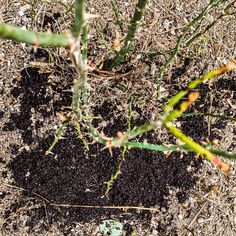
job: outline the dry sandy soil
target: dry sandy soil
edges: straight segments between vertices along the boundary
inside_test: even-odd
[[[0,235],[100,235],[99,224],[106,219],[115,219],[124,225],[123,235],[219,235],[230,236],[236,235],[236,166],[234,162],[226,161],[231,164],[231,171],[227,176],[205,160],[197,159],[195,154],[177,152],[165,153],[132,149],[126,152],[120,173],[114,182],[108,196],[104,197],[107,182],[115,172],[120,161],[122,150],[115,149],[112,156],[101,144],[91,143],[88,150],[84,150],[83,144],[77,135],[73,126],[68,127],[64,136],[53,150],[53,154],[46,156],[45,152],[52,142],[63,113],[68,112],[71,101],[71,86],[76,74],[70,63],[67,50],[55,48],[37,49],[26,45],[5,40],[0,42],[0,207]],[[185,87],[187,83],[208,70],[224,64],[236,56],[236,20],[234,15],[224,17],[212,28],[187,48],[182,47],[171,67],[166,71],[161,86],[161,101],[157,101],[155,85],[160,73],[160,68],[169,56],[158,54],[174,47],[178,38],[186,24],[203,10],[209,1],[150,0],[143,19],[136,35],[135,46],[124,62],[112,72],[107,73],[103,71],[104,65],[115,53],[110,48],[118,30],[122,39],[125,35],[115,23],[115,17],[109,0],[90,0],[88,4],[88,12],[101,15],[90,23],[89,65],[97,67],[89,75],[91,94],[89,109],[90,113],[101,118],[94,120],[94,125],[109,136],[127,130],[130,106],[132,110],[131,127],[159,118],[165,102],[180,89]],[[215,141],[215,147],[227,151],[236,152],[235,137],[236,132],[235,121],[236,93],[236,72],[232,72],[219,77],[215,80],[200,87],[201,98],[188,110],[195,115],[181,117],[175,123],[183,132],[199,142]],[[0,20],[10,24],[40,31],[62,32],[70,27],[73,19],[73,13],[60,4],[43,1],[17,1],[1,0],[0,11]],[[161,129],[145,134],[139,139],[154,143],[175,144],[179,142],[165,130]],[[122,30],[126,32],[136,1],[117,0],[121,14]],[[224,3],[209,12],[199,26],[203,28],[219,16],[227,3]],[[81,208],[73,205],[102,206],[129,206],[155,208],[154,211],[138,209]],[[194,31],[192,27],[188,37]],[[206,113],[218,115],[212,117]],[[236,11],[234,4],[231,11]]]

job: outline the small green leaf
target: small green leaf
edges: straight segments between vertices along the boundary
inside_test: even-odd
[[[99,228],[100,232],[104,235],[117,236],[121,236],[122,234],[123,229],[123,225],[119,222],[114,220],[104,220],[99,226]]]

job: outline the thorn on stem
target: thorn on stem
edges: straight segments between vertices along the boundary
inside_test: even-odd
[[[32,43],[34,46],[34,47],[35,52],[40,45],[40,40],[38,39],[34,39],[32,42]]]

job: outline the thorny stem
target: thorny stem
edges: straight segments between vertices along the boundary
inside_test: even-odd
[[[216,157],[208,150],[198,144],[188,137],[183,134],[180,130],[173,126],[171,122],[183,113],[199,96],[199,92],[190,92],[194,89],[197,88],[200,84],[204,83],[218,75],[219,75],[225,72],[230,71],[236,68],[236,62],[231,62],[224,66],[216,69],[206,73],[202,77],[198,78],[189,84],[187,89],[179,92],[173,97],[170,100],[165,107],[163,115],[163,123],[166,127],[172,134],[191,148],[198,153],[206,157],[210,161],[218,166],[222,171],[227,172],[229,171],[229,166]],[[178,108],[174,108],[175,105],[189,92],[188,99],[185,101],[181,102]]]
[[[167,128],[172,134],[173,135],[183,142],[197,153],[205,157],[210,161],[218,166],[223,172],[227,173],[229,170],[229,166],[216,157],[209,151],[197,143],[195,142],[190,138],[183,134],[180,130],[173,126],[171,122],[167,122],[165,125]]]
[[[191,92],[191,90],[197,88],[201,84],[211,79],[216,76],[228,71],[230,71],[236,68],[235,62],[231,62],[225,66],[221,67],[209,72],[205,73],[202,77],[198,78],[189,84],[187,89],[179,92],[168,102],[166,106],[163,114],[162,123],[172,134],[187,145],[187,149],[184,145],[182,149],[188,150],[192,150],[199,154],[204,156],[210,161],[218,166],[222,171],[227,172],[229,171],[229,166],[224,163],[213,154],[207,149],[195,142],[190,138],[185,135],[171,123],[174,119],[182,114],[198,97],[199,93],[197,92]],[[98,142],[105,144],[107,148],[120,147],[124,146],[128,148],[131,147],[145,148],[153,150],[159,150],[164,151],[163,146],[158,146],[150,144],[141,144],[129,142],[132,139],[144,133],[152,130],[159,127],[161,125],[160,122],[153,122],[133,129],[124,133],[119,133],[118,137],[112,138],[104,137],[99,134],[90,123],[92,136]],[[173,107],[188,93],[188,100],[180,103],[179,109]],[[235,158],[235,155],[230,154],[227,156],[224,152],[216,151],[213,153],[220,154],[228,158]],[[181,146],[178,147],[181,148]]]
[[[52,150],[57,143],[63,135],[65,130],[70,123],[71,121],[72,120],[68,119],[67,120],[63,122],[57,131],[57,133],[55,137],[53,142],[48,149],[45,154],[47,155],[51,153]]]
[[[107,183],[105,194],[105,196],[108,196],[109,192],[112,187],[112,185],[114,181],[115,180],[117,179],[119,174],[120,174],[121,168],[125,158],[125,154],[127,150],[127,147],[125,146],[124,145],[123,150],[121,154],[121,159],[116,170],[116,172],[112,175],[110,179]]]
[[[114,181],[115,180],[117,179],[119,174],[121,170],[122,164],[125,158],[125,154],[127,150],[128,147],[130,147],[130,145],[128,146],[129,145],[125,146],[124,144],[123,149],[123,150],[121,154],[121,159],[117,168],[116,172],[112,175],[110,179],[107,183],[106,191],[105,192],[105,196],[108,196],[108,194],[111,188]],[[129,102],[128,111],[129,111],[127,123],[127,128],[129,132],[131,128],[131,124],[132,114],[133,116],[132,111],[132,99],[130,103]]]
[[[148,0],[139,0],[136,6],[135,11],[135,12],[131,21],[131,22],[124,44],[121,49],[116,55],[115,57],[108,66],[109,71],[110,70],[124,60],[124,58],[127,52],[129,52],[131,45],[134,39],[138,24],[140,21],[143,15],[145,8],[147,4]]]
[[[38,33],[33,31],[20,29],[20,28],[12,26],[8,24],[2,23],[0,23],[0,38],[5,39],[10,39],[15,41],[29,44],[35,46],[39,47],[39,46],[43,47],[48,46],[55,46],[68,48],[69,46],[69,42],[66,36],[66,34],[62,34],[44,33]]]
[[[178,54],[179,50],[180,47],[184,39],[184,38],[191,27],[193,26],[205,17],[209,10],[216,6],[221,2],[223,2],[226,0],[211,0],[210,2],[204,10],[195,18],[184,28],[181,34],[178,39],[174,49],[173,50],[173,51],[169,58],[161,68],[160,73],[160,77],[157,82],[157,92],[158,100],[160,97],[160,90],[161,82],[163,78],[164,74],[166,70],[170,65],[177,54]]]
[[[186,117],[199,116],[209,116],[219,118],[221,118],[232,121],[236,121],[236,117],[234,116],[229,116],[217,114],[206,112],[207,113],[195,112],[189,112],[191,113],[186,113],[182,115],[182,117]]]
[[[72,123],[77,130],[79,138],[84,142],[85,148],[88,148],[88,145],[81,132],[79,123],[83,120],[83,116],[87,115],[85,108],[88,100],[87,79],[87,56],[88,34],[88,29],[86,24],[85,13],[85,0],[77,0],[75,3],[75,21],[72,30],[72,34],[67,33],[68,40],[70,44],[70,53],[71,59],[76,68],[78,73],[78,77],[74,80],[72,90],[72,104],[71,104],[73,115],[70,119],[73,121]],[[59,138],[55,138],[53,143],[50,147],[48,151],[50,151],[55,145],[58,142]],[[81,46],[81,42],[82,44],[82,49]]]
[[[115,15],[116,20],[116,24],[119,26],[122,33],[124,32],[122,25],[122,23],[120,17],[119,8],[118,8],[116,0],[111,0],[111,4]]]
[[[170,152],[168,153],[175,151],[194,152],[194,150],[189,147],[189,146],[185,144],[186,145],[160,145],[148,143],[134,142],[128,142],[126,147],[131,148],[147,149],[149,150],[163,152]],[[236,154],[234,153],[230,153],[215,149],[212,149],[210,144],[210,147],[208,147],[209,145],[204,146],[204,148],[216,155],[221,156],[227,158],[227,159],[236,160]]]
[[[83,27],[82,32],[83,30],[81,41],[82,45],[82,49],[81,51],[82,55],[82,59],[85,64],[87,65],[87,61],[88,47],[88,27],[86,23]],[[87,81],[87,73],[86,76],[84,79],[84,88],[83,86],[81,97],[82,95],[82,103],[83,111],[85,116],[88,115],[87,108],[89,106],[87,106],[89,98],[89,91]]]
[[[211,23],[204,28],[206,29],[204,29],[190,37],[189,39],[185,41],[185,45],[186,47],[190,45],[190,44],[208,31],[221,19],[226,16],[232,15],[236,13],[235,12],[231,13],[229,11],[232,6],[233,6],[236,1],[236,0],[232,2],[228,5],[226,7],[223,11],[221,15],[220,15]]]
[[[88,41],[87,34],[87,28],[85,20],[85,0],[76,0],[75,5],[75,20],[74,24],[72,28],[72,36],[70,36],[71,45],[70,49],[71,59],[74,65],[75,65],[79,75],[79,78],[74,79],[74,82],[72,90],[73,95],[72,96],[72,110],[74,114],[75,114],[78,121],[81,121],[82,117],[82,115],[81,98],[84,90],[87,85],[87,39]],[[82,38],[82,45],[83,49],[81,51],[81,34],[84,33],[83,37]]]
[[[191,92],[191,90],[197,88],[201,84],[211,79],[216,76],[228,71],[230,71],[236,68],[236,62],[229,62],[226,66],[220,67],[203,75],[202,77],[198,78],[189,84],[187,89],[179,92],[172,98],[170,100],[165,107],[161,122],[173,135],[182,141],[193,150],[201,155],[205,156],[208,160],[217,165],[222,170],[226,173],[229,169],[229,166],[213,155],[211,152],[192,140],[192,139],[183,134],[179,129],[175,128],[171,122],[177,117],[181,115],[197,98],[199,93],[197,92]],[[125,133],[119,135],[118,137],[114,138],[101,137],[99,134],[96,134],[96,141],[101,142],[106,144],[106,147],[110,149],[114,147],[122,147],[120,146],[132,147],[130,142],[128,141],[144,133],[152,130],[159,127],[161,125],[160,122],[151,122],[153,123],[143,125],[139,127],[133,129]],[[189,94],[187,100],[180,103],[179,108],[173,108],[186,94]]]
[[[75,38],[79,37],[80,35],[85,22],[85,4],[86,4],[85,0],[76,0],[75,3],[75,18],[74,23],[72,29],[72,33]]]
[[[91,120],[87,115],[85,108],[88,100],[87,87],[87,54],[88,32],[85,16],[85,0],[76,0],[75,5],[76,13],[75,22],[72,29],[72,34],[63,35],[59,35],[43,33],[37,33],[30,31],[25,31],[9,25],[0,23],[0,37],[28,43],[37,46],[56,46],[69,47],[72,61],[79,73],[80,77],[74,80],[72,102],[72,110],[77,119],[74,116],[69,118],[59,129],[55,139],[48,151],[50,152],[62,135],[65,128],[71,121],[76,122],[83,121],[88,129],[89,133],[95,141],[105,144],[107,148],[120,147],[122,146],[127,148],[137,146],[141,146],[130,142],[130,140],[144,133],[159,127],[160,122],[154,122],[135,128],[124,133],[118,132],[117,138],[109,138],[99,133],[93,126]],[[191,149],[204,156],[209,160],[219,166],[223,171],[227,172],[229,167],[213,155],[208,149],[204,148],[182,133],[182,132],[172,125],[172,121],[184,112],[192,103],[197,97],[197,93],[193,94],[190,90],[194,89],[201,84],[218,75],[236,68],[236,64],[232,62],[227,65],[207,73],[189,84],[188,88],[177,93],[166,105],[161,122],[173,135],[184,142]],[[116,65],[122,61],[125,55],[129,50],[130,45],[134,38],[138,22],[140,21],[147,2],[139,0],[124,44],[121,50],[116,56],[113,62],[112,66]],[[192,26],[204,17],[209,10],[221,2],[225,2],[227,0],[211,0],[210,3],[201,14],[188,24],[180,36],[172,55],[162,69],[163,73],[177,53],[185,35],[191,26]],[[185,97],[188,93],[188,100],[180,103],[178,110],[173,107],[178,104],[180,100]],[[215,154],[227,155],[223,152],[215,150]],[[228,154],[227,158],[235,158],[235,155]],[[146,146],[146,148],[157,148],[157,146]],[[145,143],[143,143],[143,148],[145,148]],[[82,43],[82,50],[80,43]]]
[[[84,146],[85,150],[89,150],[89,144],[85,137],[84,136],[81,130],[80,123],[76,122],[74,125],[77,131],[78,138],[82,141]]]
[[[216,76],[228,71],[230,71],[236,68],[236,63],[234,62],[230,62],[225,66],[223,66],[216,69],[208,72],[206,73],[201,77],[194,80],[194,81],[190,82],[186,90],[182,90],[180,91],[174,96],[170,99],[164,108],[163,117],[163,123],[169,122],[174,120],[174,119],[182,114],[186,109],[196,98],[198,92],[191,92],[192,90],[197,88],[200,85],[208,81]],[[179,106],[179,108],[174,109],[174,105],[175,107],[181,99],[185,97],[184,96],[188,94],[189,92],[189,96],[187,101],[183,101]],[[195,94],[194,96],[192,95]]]

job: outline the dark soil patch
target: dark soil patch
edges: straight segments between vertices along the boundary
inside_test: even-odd
[[[194,186],[195,180],[192,175],[192,173],[187,171],[187,167],[191,165],[195,171],[199,167],[199,163],[193,156],[185,155],[182,156],[178,153],[173,153],[167,157],[162,154],[145,150],[130,150],[126,155],[118,180],[114,182],[108,198],[104,197],[106,185],[105,184],[116,170],[120,157],[120,150],[117,149],[113,150],[113,156],[106,150],[102,150],[102,146],[97,144],[90,145],[90,149],[87,153],[83,151],[83,145],[73,132],[68,130],[66,138],[60,142],[54,152],[53,156],[44,156],[45,151],[52,142],[52,137],[39,141],[39,146],[31,152],[24,151],[18,154],[9,166],[13,173],[16,185],[29,191],[29,193],[35,193],[44,197],[53,203],[62,204],[97,205],[111,205],[120,206],[124,205],[133,206],[141,205],[147,207],[159,205],[168,208],[167,200],[169,193],[168,187],[175,187],[181,189],[177,196],[181,203],[185,201],[187,197],[185,190],[189,190]],[[68,221],[90,221],[114,214],[119,217],[121,211],[105,210],[95,210],[91,209],[87,210],[73,208],[61,209],[60,210],[51,207],[49,217],[53,221],[63,218]],[[134,213],[138,218],[143,215]],[[150,217],[150,213],[145,212],[144,214]]]
[[[167,155],[146,150],[132,149],[127,152],[118,179],[114,181],[108,197],[103,196],[106,190],[106,183],[116,171],[121,159],[121,150],[117,149],[112,150],[112,157],[109,151],[99,144],[91,144],[88,151],[84,150],[83,144],[77,136],[73,127],[68,127],[64,139],[60,140],[54,149],[52,155],[46,156],[45,152],[52,143],[54,134],[50,126],[44,128],[44,119],[53,117],[56,112],[65,111],[65,107],[71,104],[71,93],[66,91],[70,89],[74,71],[62,71],[58,68],[54,73],[58,78],[54,81],[50,81],[51,73],[40,73],[39,68],[28,67],[21,71],[22,77],[10,93],[20,104],[18,113],[12,113],[8,122],[4,124],[4,131],[19,130],[22,136],[23,143],[29,145],[33,143],[36,147],[30,150],[20,149],[18,145],[11,145],[10,149],[14,158],[8,165],[13,175],[15,185],[24,189],[23,195],[35,200],[29,200],[30,206],[26,213],[28,217],[26,224],[29,228],[29,232],[33,232],[35,225],[39,226],[36,222],[45,222],[40,225],[43,230],[53,223],[64,221],[67,225],[73,222],[89,222],[97,220],[113,218],[120,219],[132,219],[139,220],[144,224],[149,224],[153,214],[148,211],[142,211],[138,213],[134,210],[130,210],[124,215],[122,210],[102,209],[87,209],[72,207],[71,205],[106,206],[137,206],[152,207],[157,206],[169,209],[168,198],[175,197],[181,205],[188,199],[188,191],[194,187],[196,179],[194,177],[201,165],[201,161],[197,160],[193,154],[173,153]],[[94,120],[94,125],[99,127],[102,121],[106,121],[108,125],[102,129],[107,136],[114,136],[119,131],[126,131],[127,123],[122,113],[114,118],[114,114],[118,112],[116,106],[110,102],[106,101],[102,104],[95,107],[93,112],[95,116],[100,116],[101,120]],[[207,123],[204,116],[180,117],[183,132],[199,142],[205,140],[207,136]],[[131,120],[131,128],[149,122],[151,115],[143,114],[143,110],[134,105],[132,109],[138,114],[137,118]],[[203,103],[207,104],[206,97],[210,89],[207,85],[203,85],[201,91],[201,97],[190,110],[190,112],[196,109],[200,112],[208,111],[205,106],[199,106]],[[4,215],[6,222],[3,226],[6,230],[10,222],[9,215],[21,209],[23,204],[19,201],[11,205]],[[31,56],[44,61],[48,61],[48,54],[42,49]],[[141,141],[146,140],[151,143],[160,143],[150,132],[140,137]],[[32,117],[33,113],[42,118],[33,125]],[[43,126],[46,133],[44,137],[36,135]],[[169,188],[174,188],[178,191],[175,196],[169,194]],[[159,224],[159,232],[164,231],[165,225]],[[51,204],[65,204],[69,207],[60,207]],[[213,125],[217,128],[221,126],[221,120]],[[60,73],[67,77],[60,79]],[[52,104],[53,110],[49,108],[48,103]],[[34,207],[37,202],[41,207]],[[216,86],[221,89],[219,81]]]
[[[15,87],[12,89],[11,94],[14,98],[19,100],[20,108],[18,113],[12,113],[10,116],[10,121],[4,125],[3,130],[6,131],[12,131],[17,129],[21,131],[22,139],[25,144],[30,144],[33,142],[33,138],[32,131],[33,133],[32,120],[32,114],[39,113],[43,119],[44,119],[53,115],[57,112],[62,111],[66,107],[70,106],[71,102],[71,92],[68,91],[72,83],[72,79],[73,72],[66,69],[63,71],[58,67],[55,73],[59,74],[67,75],[67,79],[65,80],[62,78],[57,81],[50,82],[49,77],[52,73],[40,73],[39,68],[31,67],[27,67],[21,71],[21,78]],[[49,57],[47,51],[40,49],[35,52],[32,51],[31,53],[34,60],[48,61]],[[43,126],[44,121],[37,120],[36,125],[38,128]],[[52,108],[49,108],[50,101]],[[67,92],[65,90],[68,88]]]
[[[15,129],[20,129],[24,143],[32,143],[33,140],[32,135],[32,129],[30,128],[31,124],[31,112],[32,108],[41,110],[40,112],[45,114],[47,107],[42,108],[42,104],[48,104],[51,98],[50,96],[46,96],[46,86],[48,85],[47,81],[49,74],[39,74],[37,68],[29,67],[21,71],[22,78],[17,87],[14,88],[11,92],[14,98],[18,98],[20,96],[21,103],[20,110],[20,114],[12,113],[10,117],[10,122],[4,125],[4,131],[11,131]]]
[[[12,114],[9,122],[4,125],[4,129],[8,131],[18,129],[21,133],[24,144],[31,144],[33,140],[37,139],[36,149],[28,150],[19,150],[17,145],[11,146],[12,154],[14,158],[8,165],[14,177],[14,185],[25,189],[24,195],[30,196],[41,200],[47,205],[46,212],[44,207],[29,210],[27,214],[31,219],[27,224],[32,231],[36,221],[44,220],[51,223],[63,220],[67,222],[79,221],[88,222],[98,219],[113,217],[120,218],[129,217],[142,220],[147,223],[151,218],[152,213],[145,211],[138,213],[133,210],[129,212],[133,215],[125,216],[122,210],[96,209],[84,209],[71,207],[63,208],[50,205],[49,203],[74,205],[123,206],[143,206],[147,207],[160,206],[168,209],[169,186],[179,189],[176,196],[181,204],[188,198],[188,190],[194,187],[195,181],[193,175],[200,166],[200,162],[191,154],[172,153],[168,155],[151,151],[134,149],[127,152],[122,166],[121,173],[113,185],[108,197],[104,197],[106,183],[115,172],[121,159],[121,150],[114,148],[112,157],[109,151],[99,144],[91,144],[88,152],[84,151],[83,143],[78,139],[73,127],[68,127],[65,138],[59,142],[53,151],[53,155],[46,156],[45,152],[53,140],[53,133],[42,138],[37,136],[37,130],[45,124],[41,121],[36,127],[32,127],[32,107],[43,119],[53,115],[51,110],[46,109],[49,102],[53,101],[54,113],[70,103],[70,93],[62,92],[70,87],[70,81],[66,83],[59,81],[52,83],[48,80],[50,74],[39,74],[36,68],[26,68],[21,73],[22,77],[18,84],[10,93],[20,102],[20,113]],[[103,129],[107,135],[115,135],[117,131],[125,131],[128,123],[123,119],[116,119]],[[95,108],[94,114],[99,115],[108,122],[115,108],[112,104],[106,102],[102,105]],[[147,122],[147,117],[142,118],[142,110],[135,107],[133,108],[139,114],[139,118],[131,121],[132,127]],[[145,138],[150,142],[158,142],[150,135],[146,134]],[[20,206],[14,205],[9,210],[10,212],[17,211]],[[56,95],[60,95],[60,99],[55,99]],[[6,220],[9,214],[4,214]],[[191,166],[191,171],[186,170]]]

